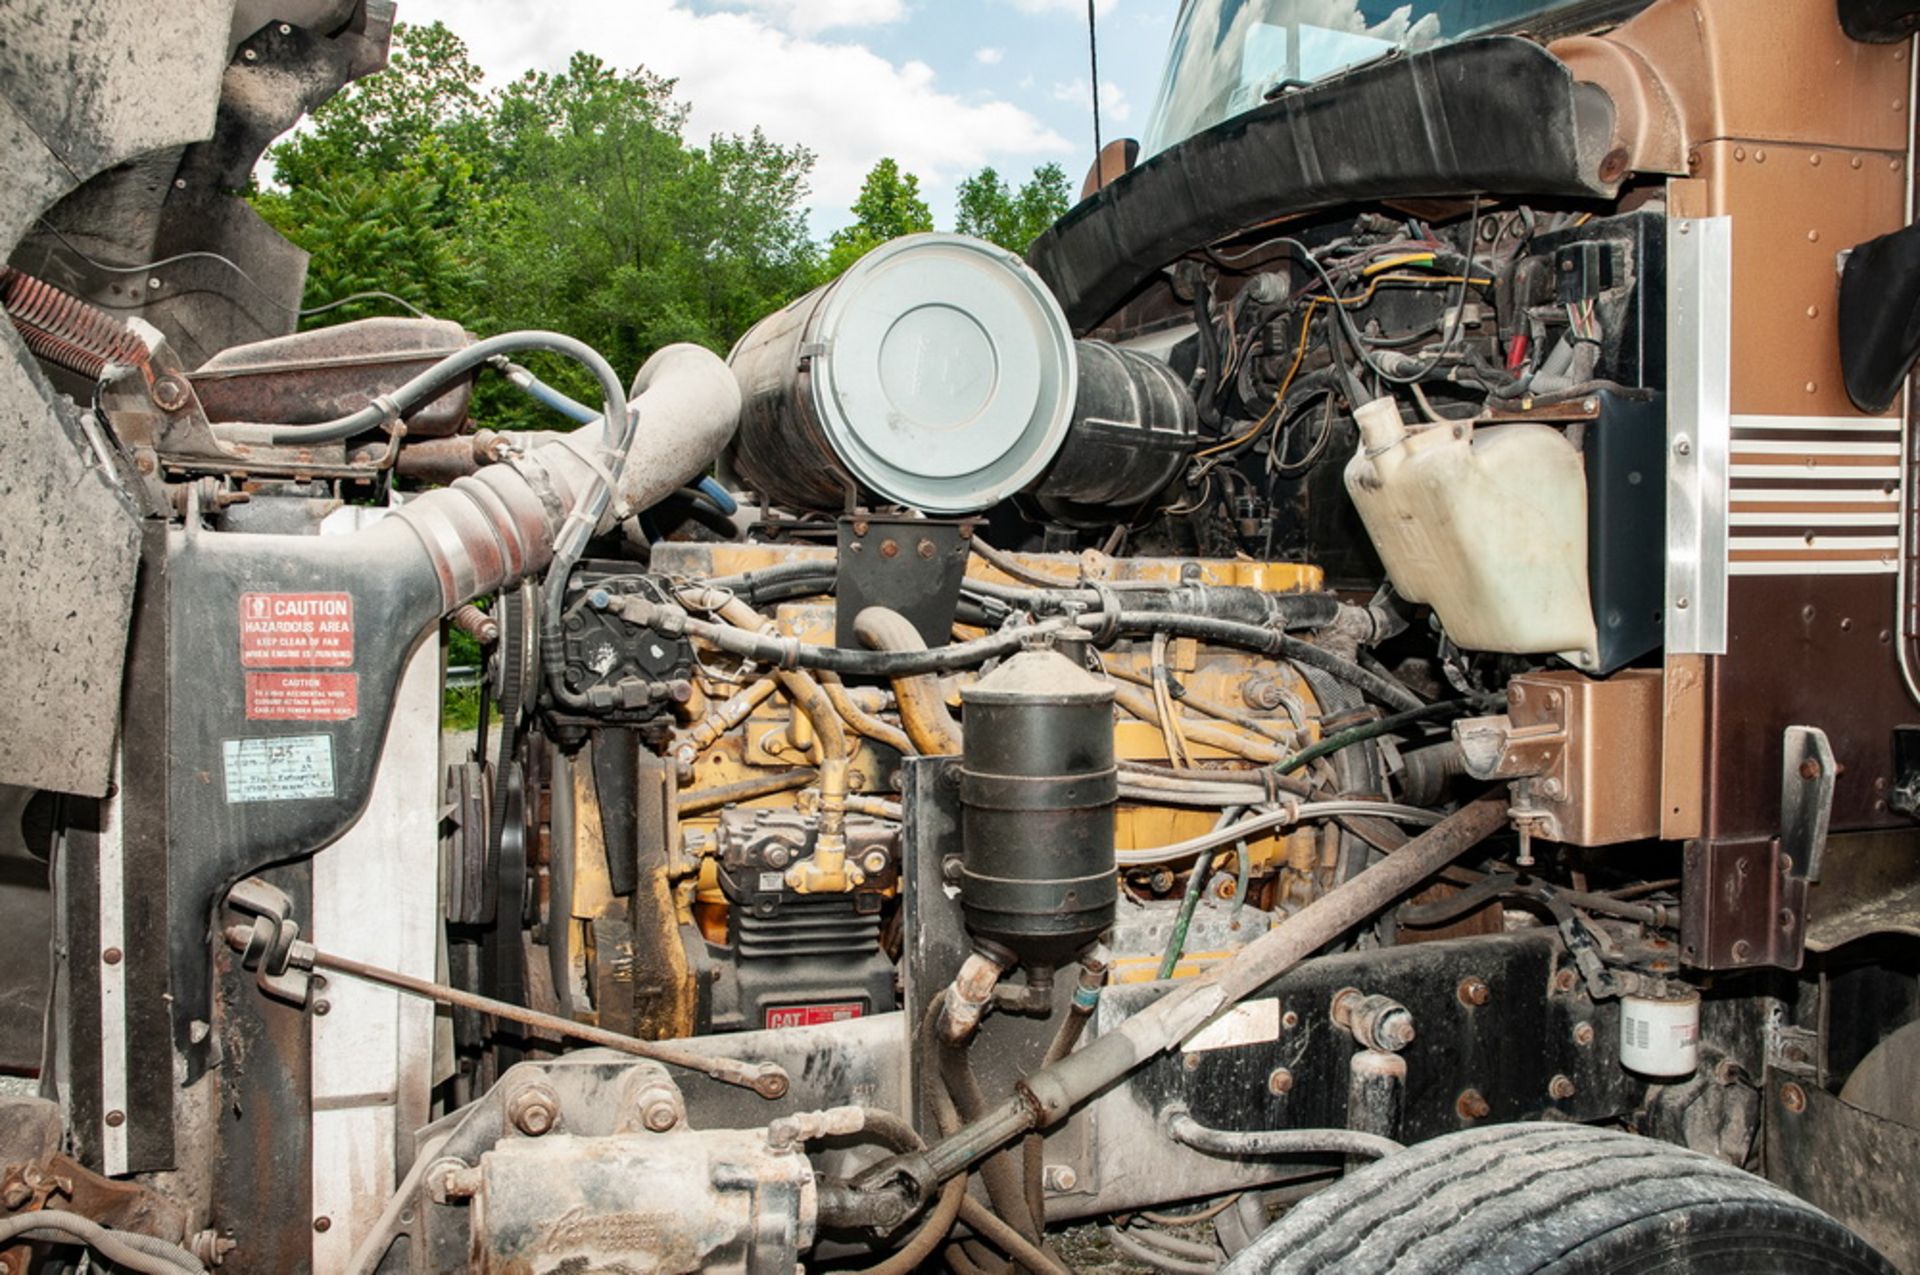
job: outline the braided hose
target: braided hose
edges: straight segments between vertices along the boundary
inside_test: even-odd
[[[90,303],[8,266],[0,266],[0,303],[30,351],[47,362],[97,382],[111,365],[145,367],[152,356],[145,342],[123,322]]]

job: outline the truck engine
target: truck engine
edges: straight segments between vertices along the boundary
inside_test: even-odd
[[[43,413],[25,455],[50,532],[12,554],[24,573],[123,609],[103,733],[17,687],[48,744],[0,751],[51,884],[52,983],[35,1095],[10,1098],[0,1143],[0,1273],[65,1269],[76,1245],[131,1271],[1065,1271],[1061,1228],[1088,1230],[1137,1267],[1165,1271],[1898,1271],[1920,1258],[1910,1212],[1920,1005],[1905,606],[1904,362],[1848,338],[1849,315],[1902,282],[1871,246],[1905,234],[1911,122],[1864,126],[1850,101],[1911,96],[1908,37],[1845,30],[1831,3],[1784,4],[1748,39],[1729,0],[1592,5],[1419,48],[1202,115],[1160,151],[1109,174],[1024,257],[954,234],[896,238],[716,353],[669,345],[628,378],[572,336],[392,317],[220,343],[184,313],[110,307],[74,235],[27,234],[0,273],[11,396]],[[1849,68],[1793,141],[1740,121],[1793,48]],[[479,726],[441,732],[451,633],[481,650]],[[490,379],[550,409],[552,431],[493,430],[473,406]],[[533,351],[584,366],[599,396],[574,402],[521,363]],[[279,41],[371,39],[281,26]]]

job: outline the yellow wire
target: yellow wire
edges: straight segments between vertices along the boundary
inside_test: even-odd
[[[1392,257],[1372,264],[1364,268],[1362,272],[1363,277],[1375,275],[1398,266],[1420,263],[1432,263],[1436,256],[1431,252],[1423,252]]]
[[[1301,321],[1300,335],[1293,360],[1270,406],[1260,420],[1250,429],[1240,436],[1199,452],[1196,458],[1204,458],[1236,447],[1255,438],[1268,427],[1281,407],[1285,396],[1302,364],[1308,343],[1311,321],[1320,302],[1318,298],[1311,298]]]
[[[1323,304],[1340,304],[1350,308],[1368,303],[1381,285],[1390,283],[1435,284],[1466,284],[1474,286],[1490,286],[1494,281],[1490,278],[1451,276],[1397,275],[1382,274],[1372,278],[1365,292],[1356,297],[1340,298],[1312,293],[1301,324],[1301,333],[1293,361],[1272,403],[1260,420],[1243,434],[1196,453],[1196,459],[1202,459],[1240,446],[1255,439],[1270,426],[1302,364],[1307,347],[1310,325],[1316,306]],[[1398,260],[1379,263],[1383,269],[1402,263]]]

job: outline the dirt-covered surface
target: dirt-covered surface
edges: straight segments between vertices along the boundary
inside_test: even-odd
[[[1128,1258],[1116,1250],[1096,1225],[1073,1227],[1061,1233],[1054,1241],[1054,1248],[1069,1267],[1080,1275],[1153,1275],[1152,1268]]]

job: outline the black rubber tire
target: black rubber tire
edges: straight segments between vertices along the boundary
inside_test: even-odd
[[[1371,1164],[1294,1208],[1224,1268],[1225,1275],[1878,1275],[1900,1274],[1864,1241],[1826,1214],[1766,1181],[1700,1154],[1632,1135],[1567,1124],[1506,1125],[1442,1136]]]

